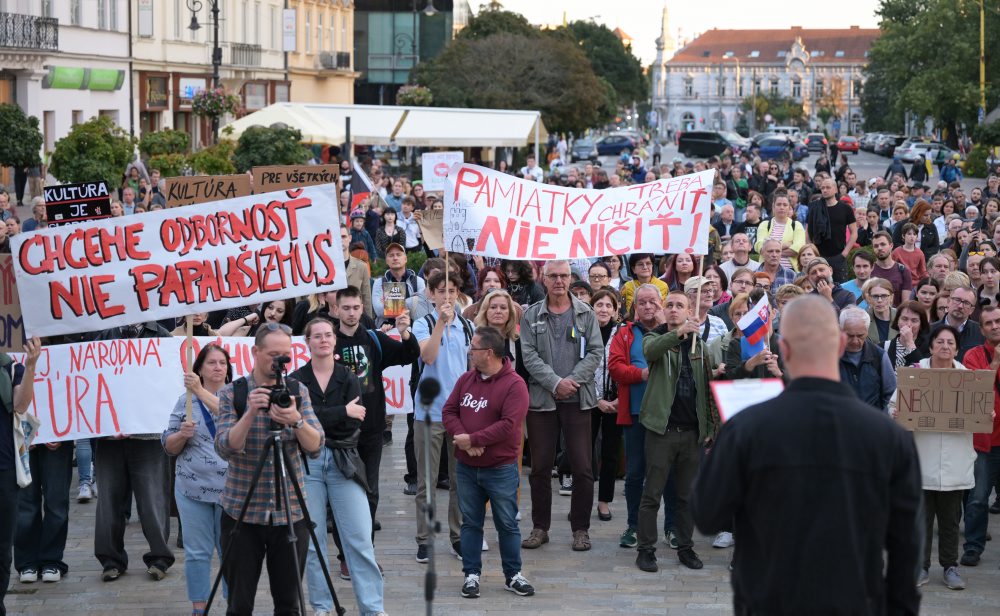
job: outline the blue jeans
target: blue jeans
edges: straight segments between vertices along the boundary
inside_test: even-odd
[[[624,426],[626,467],[625,490],[627,509],[627,524],[629,528],[637,529],[638,519],[638,512],[643,490],[646,464],[645,457],[645,428],[638,422],[638,416],[632,415],[632,425]],[[664,533],[674,530],[674,519],[676,511],[676,493],[673,470],[671,471],[663,494],[664,512]]]
[[[462,515],[461,534],[461,547],[464,573],[480,575],[482,568],[482,559],[481,555],[486,502],[489,500],[497,533],[503,572],[508,580],[521,571],[521,534],[516,520],[519,479],[516,463],[484,468],[469,466],[456,460],[456,476],[458,483],[459,507]]]
[[[78,469],[79,485],[92,484],[92,465],[93,457],[91,439],[81,439],[75,441],[77,467]]]
[[[348,478],[335,466],[332,451],[324,446],[318,459],[308,459],[308,473],[305,477],[307,508],[320,536],[321,557],[328,567],[326,531],[326,504],[329,502],[339,533],[355,596],[362,615],[375,614],[383,611],[383,579],[376,562],[372,540],[372,520],[368,496],[359,484]],[[313,543],[309,541],[306,572],[310,602],[315,611],[333,611],[333,602]]]
[[[963,547],[964,551],[982,554],[985,548],[989,517],[989,496],[992,488],[1000,475],[1000,447],[993,447],[990,452],[978,452],[974,468],[975,484],[974,488],[966,492],[964,517],[965,529],[965,542]]]
[[[219,553],[220,563],[222,558],[221,543],[221,522],[222,506],[216,503],[197,501],[182,494],[180,490],[175,489],[174,494],[180,519],[184,529],[185,574],[188,597],[192,603],[206,602],[210,593],[212,579],[211,566],[213,551]],[[223,596],[227,595],[225,582]]]
[[[67,442],[52,451],[43,445],[35,446],[29,454],[33,483],[21,490],[18,500],[17,530],[14,546],[14,567],[19,571],[29,568],[40,570],[46,567],[56,567],[64,576],[69,569],[63,559],[68,533],[69,495],[72,473],[73,445]]]

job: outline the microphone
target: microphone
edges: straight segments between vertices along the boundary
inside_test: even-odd
[[[428,377],[420,382],[418,388],[419,399],[421,405],[426,407],[432,404],[441,391],[441,386],[439,381],[433,377]]]

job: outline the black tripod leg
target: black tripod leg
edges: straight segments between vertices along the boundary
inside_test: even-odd
[[[236,536],[243,521],[263,470],[265,462],[268,458],[269,449],[275,445],[273,439],[268,439],[265,443],[262,453],[256,464],[248,492],[243,502],[236,522],[230,534],[231,538],[229,545],[223,552],[219,570],[216,576],[206,604],[205,615],[208,616],[210,609],[219,586],[231,551],[230,547]]]
[[[296,498],[303,513],[303,517],[318,557],[322,554],[318,537],[315,531],[316,526],[309,515],[305,499],[300,487],[294,467],[289,461],[287,452],[282,448],[282,452],[284,456],[284,463]],[[318,559],[334,604],[336,613],[342,616],[347,612],[339,602],[328,566],[323,558],[319,557]],[[303,604],[303,614],[305,613]]]
[[[276,438],[274,448],[276,484],[276,491],[287,517],[288,539],[296,568],[297,584],[297,590],[300,614],[306,614],[306,604],[302,587],[301,570],[298,554],[297,537],[292,519],[292,513],[288,488],[288,473],[291,469],[281,438]],[[305,502],[300,500],[300,505],[308,528],[309,520]]]

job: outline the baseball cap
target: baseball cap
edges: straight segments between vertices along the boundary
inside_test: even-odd
[[[391,249],[395,248],[405,253],[405,247],[400,244],[396,242],[392,242],[387,245],[385,250],[385,254],[388,254]]]
[[[813,268],[818,265],[825,265],[831,267],[829,263],[825,258],[821,257],[817,257],[810,261],[806,269],[805,273],[808,275]]]
[[[684,291],[687,292],[693,291],[711,282],[709,279],[703,276],[693,276],[684,283]]]

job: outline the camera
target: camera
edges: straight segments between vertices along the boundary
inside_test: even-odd
[[[293,400],[291,392],[287,388],[284,378],[285,366],[292,360],[287,356],[278,356],[273,359],[271,368],[275,379],[275,384],[269,387],[269,406],[274,405],[280,408],[288,408],[292,406]]]

